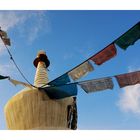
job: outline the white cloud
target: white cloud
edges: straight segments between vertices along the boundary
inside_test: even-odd
[[[9,76],[14,73],[12,72],[15,71],[16,71],[15,66],[11,63],[7,64],[0,64],[0,74],[2,75]]]
[[[34,14],[29,15],[31,16],[29,17],[32,18],[34,22],[34,24],[31,29],[30,27],[27,34],[28,34],[28,39],[29,43],[32,43],[37,37],[43,33],[49,32],[50,30],[48,19],[46,19],[45,14],[42,12],[38,13],[38,12]]]
[[[0,11],[0,26],[2,30],[6,31],[14,27],[19,23],[23,21],[24,17],[23,19],[23,16],[20,16],[15,13],[17,12],[11,11]],[[3,55],[4,49],[5,49],[3,43],[1,39],[0,42],[0,55]]]
[[[81,45],[79,49],[78,47],[76,51],[78,52],[76,53],[78,53],[82,56],[84,57],[82,58],[88,58],[92,55],[94,54],[94,47],[93,42],[89,41],[86,41],[82,47]]]
[[[72,59],[74,56],[74,54],[72,53],[67,54],[69,53],[66,54],[66,52],[63,56],[64,60]]]
[[[45,11],[0,11],[0,25],[1,29],[8,32],[8,35],[10,38],[12,43],[13,39],[11,36],[9,36],[9,33],[11,31],[15,38],[18,37],[20,37],[24,43],[25,40],[28,44],[34,43],[32,42],[39,36],[43,33],[43,34],[50,31],[48,20],[48,18]],[[15,75],[16,73],[15,74],[16,69],[13,63],[7,63],[5,60],[5,64],[0,64],[0,74],[3,75]],[[0,40],[0,56],[3,60],[3,55],[8,54],[6,51],[6,49],[3,44],[2,40]],[[11,49],[13,48],[11,45]],[[15,45],[14,47],[16,47]]]
[[[138,85],[134,85],[126,87],[123,89],[123,93],[120,93],[119,102],[118,100],[117,104],[121,110],[121,111],[126,112],[131,112],[131,113],[140,115],[140,84],[136,84]],[[132,72],[135,71],[140,70],[140,68],[133,66],[129,66],[128,68],[128,72]]]
[[[2,29],[3,30],[8,31],[6,30],[11,30],[11,28],[13,32],[14,30],[18,31],[18,35],[16,36],[24,37],[30,45],[39,35],[39,34],[44,33],[50,31],[50,28],[47,26],[49,25],[48,18],[47,20],[44,11],[0,11],[0,25]],[[0,51],[2,54],[3,49],[3,45],[0,40]]]
[[[63,56],[64,60],[66,60],[74,58],[75,57],[76,59],[78,55],[79,56],[84,59],[86,59],[92,56],[94,51],[94,48],[92,42],[88,41],[83,45],[81,46],[75,46],[73,51],[70,50],[70,52],[69,50],[67,54],[66,52]]]
[[[4,50],[5,49],[1,41],[0,42],[0,55]]]
[[[135,114],[139,114],[140,116],[140,84],[138,84],[136,85],[127,87],[123,89],[123,93],[120,94],[120,96],[119,100],[117,104],[122,111],[125,112],[130,112]]]
[[[24,21],[25,17],[22,15],[17,14],[15,11],[4,11],[0,12],[0,25],[2,28],[2,29],[6,31],[9,30],[9,29],[14,27],[15,26],[19,23]]]
[[[133,66],[129,66],[128,69],[129,72],[137,71],[140,70],[140,68],[138,67]]]

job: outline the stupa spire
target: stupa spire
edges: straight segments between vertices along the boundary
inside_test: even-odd
[[[46,55],[45,51],[41,50],[38,52],[38,53],[36,58],[33,63],[35,64],[33,65],[37,68],[34,81],[34,85],[37,87],[40,87],[47,83],[48,83],[48,75],[46,70],[47,68],[50,64],[50,63]]]

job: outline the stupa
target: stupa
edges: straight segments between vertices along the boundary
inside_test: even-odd
[[[7,128],[11,130],[58,130],[63,130],[70,129],[69,126],[68,115],[69,117],[68,107],[72,105],[73,103],[73,97],[70,97],[59,100],[53,100],[48,97],[47,94],[38,88],[24,88],[24,89],[17,93],[9,100],[5,106],[4,111],[6,119]],[[40,87],[49,82],[48,77],[47,70],[46,70],[50,63],[47,57],[45,52],[41,50],[42,51],[39,51],[36,58],[33,63],[36,68],[37,68],[34,81],[34,86],[36,87]]]

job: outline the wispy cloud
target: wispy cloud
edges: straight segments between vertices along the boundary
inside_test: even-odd
[[[0,53],[1,55],[4,50],[3,44],[0,40]]]
[[[120,98],[117,104],[122,111],[125,112],[130,112],[135,114],[139,114],[140,116],[140,85],[134,85],[136,86],[131,86],[124,88],[123,93],[120,94]]]
[[[65,53],[63,56],[64,60],[72,59],[74,56],[75,58],[74,53],[65,54],[67,53]]]
[[[50,31],[50,26],[48,18],[46,15],[47,14],[43,11],[29,11],[27,12],[22,12],[23,18],[25,15],[24,21],[18,28],[19,32],[19,36],[20,35],[26,39],[29,44],[30,44],[37,38],[42,34],[46,33]]]
[[[129,72],[131,72],[135,71],[140,70],[140,67],[134,66],[129,66],[128,69]]]
[[[0,25],[2,28],[2,29],[7,31],[8,30],[16,26],[17,24],[22,23],[25,19],[26,18],[22,15],[16,13],[18,12],[12,11],[1,11],[0,14]]]
[[[24,20],[24,18],[23,17],[16,14],[16,12],[10,11],[0,11],[0,27],[3,28],[1,29],[6,31],[10,29],[11,29],[16,26],[16,25]],[[4,50],[4,46],[2,41],[0,39],[0,55],[3,55]]]
[[[69,51],[68,53],[65,53],[65,55],[63,55],[64,60],[67,60],[75,57],[76,59],[79,55],[81,59],[82,58],[86,60],[87,58],[91,57],[94,53],[92,52],[96,51],[94,49],[94,44],[93,46],[92,42],[88,41],[83,44],[85,45],[79,46],[75,46],[73,51]]]
[[[38,36],[42,33],[45,33],[50,31],[48,19],[46,16],[46,15],[45,11],[0,11],[0,25],[3,30],[8,31],[8,30],[17,31],[18,35],[16,35],[22,37],[27,41],[25,42],[29,42],[29,44],[33,43]],[[0,49],[1,53],[3,51],[2,47],[3,47],[1,43],[0,45]]]
[[[3,30],[8,32],[8,36],[10,32],[13,34],[17,41],[17,37],[21,38],[23,42],[25,42],[30,45],[36,40],[38,36],[50,31],[49,25],[48,18],[45,11],[0,11],[0,26],[2,29]],[[15,70],[16,70],[14,65],[8,62],[8,64],[5,60],[5,64],[0,64],[0,74],[3,75],[15,75]],[[0,56],[3,60],[3,55],[7,54],[9,53],[7,53],[2,41],[0,39]],[[12,42],[13,37],[11,37],[9,36]],[[16,47],[15,45],[14,47]]]
[[[15,71],[16,70],[14,65],[11,63],[7,63],[9,64],[0,64],[0,74],[3,75],[8,76],[13,75],[13,71]]]
[[[95,54],[95,47],[94,49],[95,45],[94,47],[93,42],[89,41],[87,41],[85,42],[83,47],[77,50],[77,54],[78,53],[84,57],[85,58],[91,57],[93,54],[94,56],[93,51]]]
[[[117,103],[118,106],[122,112],[129,112],[136,115],[140,115],[140,84],[136,84],[138,85],[129,86],[124,88],[122,93],[121,93],[119,97],[119,101]],[[129,69],[129,72],[136,71],[136,70],[140,70],[140,69],[133,66],[131,66],[127,69]]]

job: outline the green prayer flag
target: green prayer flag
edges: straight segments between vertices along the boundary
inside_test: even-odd
[[[116,44],[121,48],[125,50],[126,50],[128,46],[133,45],[139,38],[140,40],[140,22],[138,23],[133,27],[129,30],[123,35],[115,41],[115,45]]]
[[[8,76],[4,76],[0,75],[0,80],[10,78]]]

